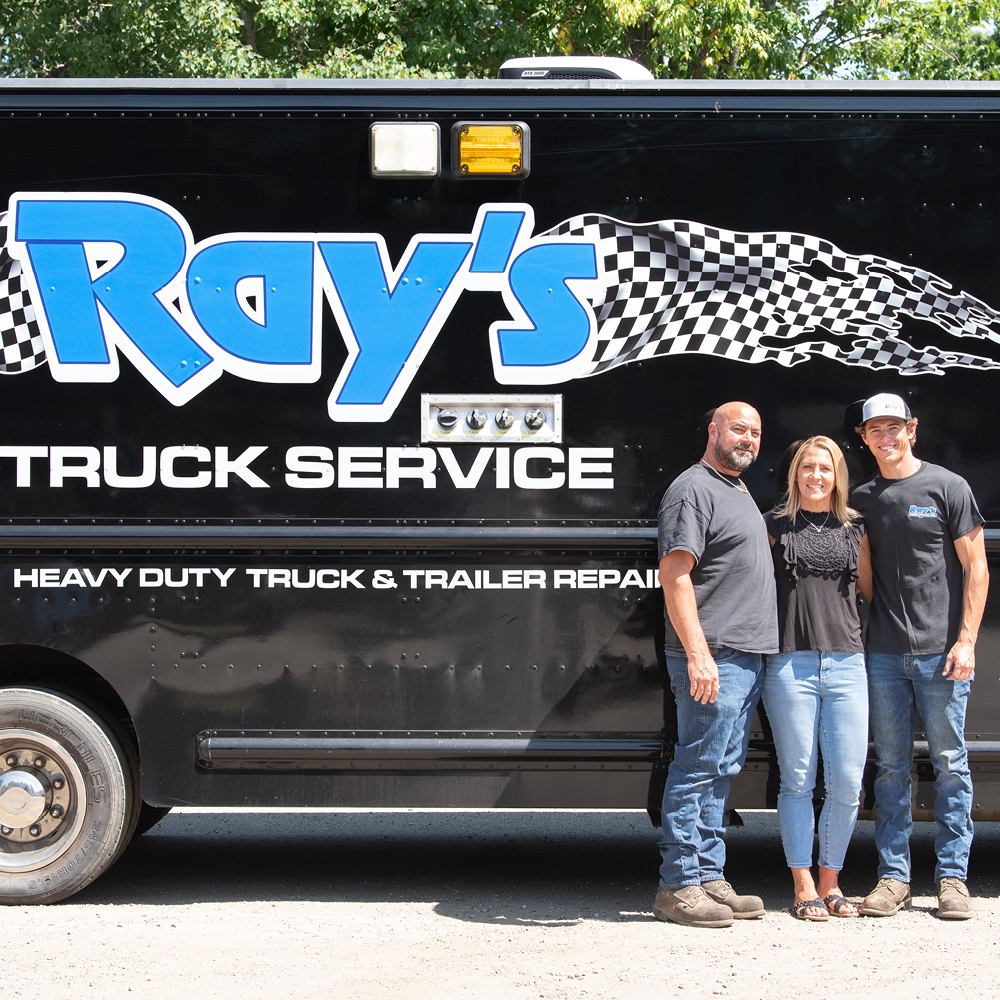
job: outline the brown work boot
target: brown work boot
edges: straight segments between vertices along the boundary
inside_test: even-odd
[[[736,919],[742,919],[762,917],[765,913],[763,902],[760,897],[753,895],[738,895],[727,881],[719,879],[702,883],[701,887],[711,900],[726,906],[732,911],[732,916]]]
[[[860,910],[860,915],[881,917],[895,915],[901,908],[910,909],[912,905],[909,884],[892,878],[881,878],[875,889],[865,897]]]
[[[730,908],[710,899],[701,886],[696,885],[672,889],[660,886],[654,902],[654,913],[658,920],[671,921],[688,926],[713,928],[731,926],[734,915]]]
[[[938,880],[937,886],[938,906],[937,916],[942,919],[968,919],[972,917],[974,912],[971,906],[969,891],[964,881],[956,877],[945,877]]]

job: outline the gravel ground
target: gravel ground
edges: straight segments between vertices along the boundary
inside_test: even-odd
[[[730,830],[728,875],[738,889],[763,895],[768,915],[721,930],[697,930],[659,923],[651,915],[658,859],[655,832],[642,812],[382,812],[369,810],[254,813],[187,810],[173,813],[130,848],[112,871],[79,895],[55,906],[5,908],[7,955],[0,977],[3,998],[77,997],[205,998],[365,998],[399,994],[413,1000],[447,997],[526,998],[661,998],[665,997],[822,998],[861,993],[915,999],[990,995],[1000,982],[1000,824],[979,824],[970,877],[977,917],[969,922],[939,922],[933,914],[933,824],[917,824],[914,838],[915,908],[890,919],[845,919],[810,925],[789,916],[790,888],[773,813],[746,813],[746,827]],[[861,895],[874,884],[875,858],[872,823],[859,823],[841,885],[849,895]]]

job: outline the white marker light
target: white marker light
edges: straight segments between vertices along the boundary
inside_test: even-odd
[[[372,124],[370,131],[371,175],[378,178],[437,177],[440,171],[440,135],[438,125],[432,122],[377,122]]]

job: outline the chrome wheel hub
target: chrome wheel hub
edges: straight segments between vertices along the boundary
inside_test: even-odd
[[[46,780],[44,774],[40,775],[32,769],[15,768],[0,775],[0,825],[12,828],[21,828],[35,824],[48,809]]]
[[[0,871],[28,871],[48,864],[68,850],[82,827],[86,802],[82,773],[65,749],[48,737],[30,730],[0,729]]]

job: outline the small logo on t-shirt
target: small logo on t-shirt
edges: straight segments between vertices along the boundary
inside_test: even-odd
[[[928,507],[923,507],[915,505],[910,505],[908,513],[908,517],[929,518],[935,518],[939,515],[937,508],[932,506]]]

